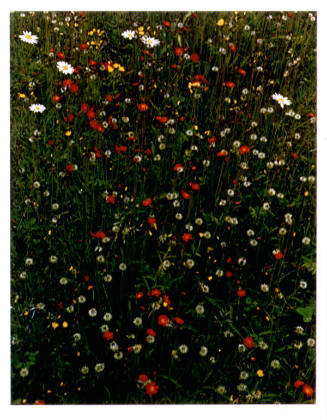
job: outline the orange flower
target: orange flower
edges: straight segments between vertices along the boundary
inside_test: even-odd
[[[247,146],[244,145],[239,148],[239,152],[242,154],[245,154],[250,152],[250,148]]]
[[[145,386],[146,392],[151,398],[153,396],[151,395],[157,394],[159,387],[155,382],[151,381],[152,382],[147,383],[146,388]]]
[[[147,335],[150,336],[156,337],[156,332],[152,329],[147,329],[146,332]]]
[[[282,252],[280,251],[276,253],[275,256],[276,260],[279,260],[283,258],[284,256]]]
[[[193,240],[192,234],[190,233],[184,233],[182,236],[182,240],[187,243],[188,241]]]
[[[189,184],[193,191],[194,190],[200,190],[200,184],[196,183],[194,183],[190,182]]]
[[[173,319],[175,323],[179,325],[183,325],[184,324],[184,320],[183,319],[179,317],[176,317]]]
[[[168,29],[171,25],[171,23],[170,22],[165,20],[163,23],[163,25],[167,27]]]
[[[225,82],[225,86],[228,88],[232,88],[235,87],[235,83],[233,82]]]
[[[53,101],[56,102],[60,102],[61,97],[58,95],[54,95],[52,98]]]
[[[252,348],[254,346],[254,342],[252,338],[253,337],[248,336],[244,338],[243,341],[244,345],[248,348]]]
[[[296,380],[294,383],[294,387],[297,388],[299,388],[304,385],[304,382],[301,380]]]
[[[115,204],[116,197],[114,195],[110,195],[108,196],[106,201],[111,204]]]
[[[139,111],[144,112],[148,110],[149,106],[147,104],[143,103],[137,105],[139,110]]]
[[[45,405],[46,404],[44,400],[36,400],[33,405]]]
[[[243,76],[246,76],[246,71],[242,69],[239,69],[238,72],[240,74]]]
[[[168,121],[168,117],[162,116],[158,116],[157,115],[156,120],[164,124]]]
[[[151,296],[155,296],[158,297],[162,294],[161,293],[160,289],[159,289],[155,288],[157,289],[152,289],[151,292]]]
[[[162,314],[158,316],[158,324],[162,326],[167,326],[169,323],[170,322],[168,317],[166,315]]]
[[[310,397],[312,396],[314,392],[312,387],[310,385],[306,384],[302,387],[302,392],[307,396],[305,397]]]
[[[183,54],[183,48],[175,47],[174,52],[175,50],[175,55],[178,56],[182,56]]]
[[[147,381],[148,381],[148,376],[145,374],[140,374],[138,377],[138,381],[144,383]]]
[[[141,291],[139,292],[137,292],[135,296],[136,299],[139,299],[143,297],[143,292]]]
[[[152,200],[151,198],[147,198],[143,200],[142,205],[146,207],[151,205],[152,204]]]
[[[245,297],[246,295],[246,291],[242,289],[239,289],[237,293],[239,297]]]
[[[103,337],[107,340],[108,340],[108,341],[113,339],[114,338],[114,334],[112,332],[108,331],[107,331],[103,333]]]
[[[234,44],[232,43],[230,43],[229,46],[229,48],[231,52],[235,52],[236,50],[236,48]]]
[[[150,225],[153,226],[156,224],[156,219],[153,217],[148,217],[148,218],[147,220]]]
[[[181,194],[184,199],[190,199],[191,197],[191,195],[185,191],[183,190],[182,189]]]
[[[199,61],[200,60],[200,56],[196,53],[192,53],[190,57],[192,61],[193,62],[195,63]]]
[[[176,163],[173,169],[174,171],[178,172],[182,172],[183,168],[183,165],[179,163],[177,165]]]

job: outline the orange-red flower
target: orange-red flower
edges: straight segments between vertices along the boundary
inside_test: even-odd
[[[137,106],[139,110],[139,111],[144,112],[148,110],[149,108],[149,106],[147,104],[143,103],[139,104]]]
[[[106,201],[111,204],[115,204],[116,198],[114,195],[110,195],[108,196]]]
[[[190,233],[184,233],[182,236],[182,240],[187,243],[188,241],[193,240],[192,234]]]
[[[168,29],[171,25],[171,23],[170,22],[165,20],[163,23],[163,25],[167,27]]]
[[[314,394],[314,390],[313,389],[310,385],[306,384],[302,387],[302,392],[307,396],[305,397],[310,397]]]
[[[153,217],[148,217],[148,218],[147,220],[150,225],[153,226],[156,224],[156,219]]]
[[[243,341],[244,345],[248,348],[252,348],[254,346],[254,342],[252,338],[253,337],[248,336],[244,338]]]
[[[148,381],[148,376],[145,374],[140,374],[138,377],[138,381],[144,383],[147,381]]]
[[[284,254],[280,251],[278,251],[278,252],[274,254],[276,260],[279,260],[283,258],[284,256]]]
[[[184,320],[183,319],[179,317],[175,317],[174,319],[173,317],[174,322],[179,325],[183,325],[184,324]]]
[[[138,292],[137,292],[135,296],[136,299],[138,299],[142,298],[144,294],[143,293],[142,291]]]
[[[178,56],[182,56],[183,54],[183,48],[177,47],[175,47],[174,52],[175,50],[175,55]]]
[[[193,191],[194,190],[200,190],[200,184],[191,182],[189,184]]]
[[[36,400],[33,405],[45,405],[46,404],[44,400]]]
[[[250,148],[248,146],[244,145],[240,147],[239,150],[240,154],[245,154],[250,152]]]
[[[60,102],[61,98],[59,95],[54,95],[52,98],[53,101],[56,102]]]
[[[225,85],[227,88],[231,88],[235,87],[235,83],[233,82],[228,81],[230,82],[225,82]]]
[[[168,121],[168,117],[164,116],[158,116],[157,115],[156,120],[162,123],[163,124],[164,124]]]
[[[191,198],[191,195],[185,191],[183,190],[182,189],[181,194],[183,198],[188,200],[189,199]]]
[[[191,61],[195,63],[199,61],[200,59],[200,58],[199,54],[195,53],[192,53],[190,57],[191,60],[193,60]]]
[[[156,337],[156,333],[152,328],[151,330],[150,328],[146,330],[146,334],[150,336]]]
[[[147,394],[151,397],[153,395],[158,393],[159,387],[155,382],[151,381],[152,382],[147,383],[145,389]]]
[[[240,74],[243,76],[246,76],[246,71],[243,69],[239,69],[238,72]]]
[[[304,385],[304,381],[300,380],[296,380],[294,383],[294,387],[297,388],[299,388]]]
[[[181,172],[183,169],[183,165],[179,163],[177,164],[175,164],[173,170],[177,172]]]
[[[245,297],[246,295],[246,291],[243,289],[239,289],[237,293],[239,297]]]
[[[113,332],[107,331],[103,333],[103,337],[107,340],[108,340],[108,341],[113,339],[114,337],[114,336]]]
[[[229,46],[229,48],[231,52],[235,52],[236,50],[236,46],[232,43],[230,43]]]
[[[166,315],[162,314],[158,316],[158,324],[162,326],[166,326],[168,325],[170,321],[168,317]]]
[[[142,205],[146,207],[151,205],[152,204],[152,200],[151,198],[147,198],[143,200]]]

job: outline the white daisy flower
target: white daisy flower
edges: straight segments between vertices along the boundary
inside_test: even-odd
[[[43,111],[47,108],[43,105],[39,104],[31,104],[29,108],[30,110],[31,111],[36,113],[41,112],[39,113],[45,112]]]
[[[291,101],[286,97],[282,96],[281,94],[275,93],[272,96],[272,98],[278,102],[282,109],[286,104],[287,106],[291,105]]]
[[[157,39],[143,35],[141,39],[142,41],[147,47],[152,48],[160,44],[160,41]]]
[[[135,31],[131,30],[127,30],[125,31],[121,34],[125,39],[129,39],[130,40],[136,37]]]
[[[32,33],[27,31],[23,31],[23,35],[19,35],[19,38],[23,41],[30,44],[37,44],[38,40],[38,36],[34,35],[32,35]]]
[[[65,74],[72,74],[74,72],[74,68],[69,63],[62,61],[58,61],[57,63],[57,67],[59,71]]]

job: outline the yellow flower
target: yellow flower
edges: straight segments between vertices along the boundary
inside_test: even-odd
[[[218,20],[217,23],[218,26],[223,26],[225,22],[223,18],[222,18]]]
[[[52,328],[55,329],[59,327],[59,324],[56,322],[52,322]]]
[[[68,326],[68,322],[64,321],[62,325],[64,327],[62,328],[67,328]]]
[[[263,377],[264,375],[264,373],[262,369],[258,369],[260,370],[257,370],[257,374],[259,377]]]
[[[69,130],[65,132],[65,134],[67,137],[71,136],[72,132]]]
[[[114,71],[114,68],[110,65],[108,65],[108,72],[110,72],[110,73]]]
[[[18,93],[18,97],[22,99],[23,99],[27,96],[26,95],[22,93]]]

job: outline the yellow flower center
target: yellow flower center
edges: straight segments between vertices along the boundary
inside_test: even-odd
[[[26,37],[26,39],[32,39],[32,36],[29,34],[27,34]]]

